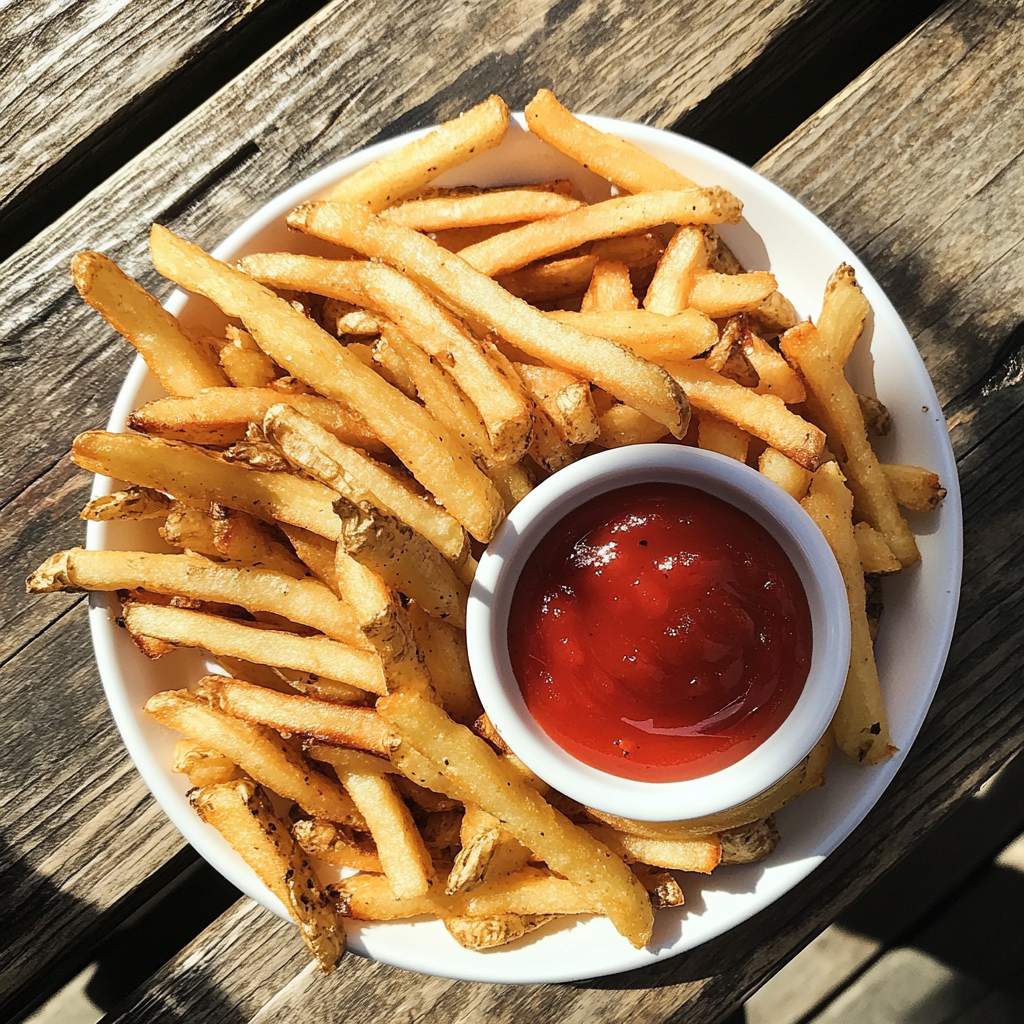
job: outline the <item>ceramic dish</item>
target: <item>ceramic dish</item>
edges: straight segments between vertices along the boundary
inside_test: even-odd
[[[743,222],[720,231],[741,262],[752,270],[771,270],[801,315],[817,316],[828,275],[844,260],[854,267],[874,312],[849,370],[857,390],[876,394],[892,411],[895,431],[879,445],[882,460],[927,466],[939,474],[949,494],[936,514],[912,517],[923,563],[884,583],[885,615],[876,653],[898,755],[876,768],[855,768],[837,756],[828,770],[828,785],[788,805],[776,816],[783,840],[770,858],[761,864],[721,868],[709,876],[683,876],[687,906],[659,913],[650,945],[637,951],[603,918],[568,919],[501,949],[476,954],[457,945],[438,920],[349,926],[350,949],[394,965],[425,973],[470,980],[508,983],[553,982],[601,976],[643,966],[695,947],[757,914],[807,876],[863,819],[898,770],[919,729],[938,683],[952,634],[958,598],[962,557],[961,513],[955,466],[939,403],[919,355],[890,302],[851,251],[811,213],[771,183],[726,156],[680,136],[639,125],[588,116],[587,121],[631,142],[700,183],[724,185],[745,203]],[[210,664],[198,652],[182,649],[156,662],[148,661],[116,625],[117,606],[108,596],[92,596],[90,621],[100,675],[115,719],[133,760],[155,797],[188,841],[221,873],[254,899],[284,917],[283,908],[215,830],[203,824],[187,804],[187,780],[169,769],[176,733],[147,719],[141,708],[152,693],[196,681]],[[501,145],[437,180],[437,184],[511,184],[570,177],[589,202],[608,197],[608,185],[524,130],[519,114]],[[325,245],[286,230],[284,217],[297,203],[324,196],[332,184],[423,131],[384,142],[337,162],[279,196],[230,234],[214,254],[232,260],[251,252],[283,249],[326,254]],[[89,523],[88,547],[167,550],[148,524]],[[112,413],[109,430],[124,431],[129,412],[161,394],[159,387],[139,359],[128,374]],[[216,324],[210,304],[175,291],[166,306],[189,323]],[[110,493],[117,482],[97,477],[94,495]]]

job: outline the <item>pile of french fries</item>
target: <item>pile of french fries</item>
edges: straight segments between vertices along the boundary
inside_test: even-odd
[[[157,224],[150,235],[153,264],[162,275],[217,304],[228,321],[219,338],[189,331],[101,253],[77,254],[73,277],[84,299],[135,346],[169,395],[137,409],[126,433],[86,432],[73,443],[76,464],[130,486],[90,502],[81,516],[92,521],[153,520],[172,553],[74,549],[53,554],[28,580],[29,591],[101,590],[121,595],[123,628],[150,659],[186,645],[208,651],[224,671],[150,698],[147,713],[181,735],[173,768],[187,776],[196,813],[220,832],[290,911],[322,970],[332,970],[345,948],[344,918],[378,922],[436,914],[459,943],[476,951],[514,941],[563,914],[603,914],[637,948],[650,940],[654,909],[683,902],[676,873],[765,858],[778,843],[772,812],[822,781],[834,744],[860,764],[875,764],[893,753],[872,649],[879,577],[915,563],[919,551],[900,509],[933,509],[944,494],[935,475],[917,467],[880,465],[868,437],[889,429],[885,407],[852,391],[842,369],[870,310],[849,266],[831,276],[817,323],[801,322],[771,273],[744,271],[714,228],[740,221],[741,202],[722,188],[699,186],[637,149],[582,123],[543,89],[525,110],[530,131],[613,184],[606,200],[586,206],[564,180],[503,189],[430,187],[431,179],[502,141],[510,116],[498,96],[340,182],[327,200],[304,204],[288,217],[291,227],[337,244],[338,259],[263,252],[229,267]],[[831,730],[797,769],[750,803],[705,819],[655,824],[616,818],[576,804],[537,779],[496,734],[478,703],[466,655],[465,608],[477,558],[509,510],[543,477],[596,450],[664,440],[698,445],[753,465],[804,505],[836,553],[848,591],[854,635],[848,685]],[[358,871],[325,886],[326,866]]]

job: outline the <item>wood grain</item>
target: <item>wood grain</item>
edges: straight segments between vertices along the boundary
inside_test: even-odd
[[[555,84],[571,106],[667,125],[755,57],[774,35],[802,14],[811,0],[742,0],[724,12],[716,2],[648,4],[642,12],[624,1],[453,5],[432,0],[418,4],[333,4],[3,264],[0,276],[0,323],[5,400],[0,408],[0,433],[9,439],[0,491],[6,557],[4,671],[0,715],[20,739],[2,753],[0,820],[12,849],[0,869],[9,920],[22,922],[16,931],[1,930],[0,1006],[12,1007],[31,981],[46,985],[79,951],[91,929],[181,847],[181,840],[145,793],[105,711],[84,624],[84,600],[61,596],[48,602],[20,594],[21,579],[43,555],[83,536],[77,518],[89,481],[65,460],[74,434],[104,424],[132,354],[72,289],[67,264],[77,249],[100,248],[163,295],[167,290],[148,269],[145,242],[151,221],[161,220],[203,245],[211,245],[276,193],[330,161],[377,138],[451,116],[494,90],[521,107],[538,86]],[[228,986],[237,966],[229,956],[217,982]],[[18,793],[32,793],[29,829]],[[687,44],[679,45],[679,26],[685,14]],[[128,853],[113,837],[130,836]],[[15,954],[7,950],[8,935],[19,943]]]
[[[355,1004],[416,1021],[555,1019],[613,1020],[643,1013],[644,1019],[713,1023],[810,939],[1024,743],[1024,702],[1017,665],[1024,626],[1024,562],[1018,544],[1020,489],[1007,484],[1024,473],[1024,453],[1010,441],[1024,428],[1024,408],[990,418],[988,431],[957,439],[966,521],[965,584],[961,618],[943,682],[920,737],[900,774],[865,822],[809,879],[756,918],[711,943],[656,968],[582,985],[509,988],[410,978],[390,968],[356,962],[338,979],[316,979],[296,955],[293,978],[254,1019],[302,1015],[313,1021],[335,1019]],[[958,393],[964,352],[996,354],[1019,319],[1021,298],[1007,283],[1019,277],[1021,211],[1014,175],[1019,161],[1019,84],[1013,84],[1024,55],[1021,4],[965,1],[949,5],[813,118],[765,160],[759,168],[807,203],[853,245],[885,285],[926,356],[944,401]],[[183,963],[172,963],[154,983],[164,992],[185,992]],[[968,235],[981,214],[999,230]],[[217,923],[195,945],[218,940]],[[960,330],[964,322],[986,326],[976,334]],[[143,1020],[129,1011],[123,1020]]]

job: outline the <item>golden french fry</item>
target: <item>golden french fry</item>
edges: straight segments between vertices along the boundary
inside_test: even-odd
[[[758,470],[778,485],[799,502],[805,495],[811,479],[811,473],[772,447],[767,447],[758,460]]]
[[[454,720],[468,726],[480,715],[482,710],[470,671],[465,632],[446,621],[429,614],[415,603],[408,608],[408,617],[414,631],[416,642],[422,654],[432,682],[443,707]]]
[[[596,267],[601,261],[600,256],[589,254],[578,256],[537,262],[512,273],[495,277],[496,282],[512,295],[536,304],[561,300],[582,293],[588,286]]]
[[[139,520],[165,518],[172,508],[173,500],[159,491],[144,487],[129,487],[129,488],[90,500],[80,514],[81,519],[100,522],[126,519]]]
[[[267,725],[280,732],[307,737],[323,743],[354,747],[387,756],[398,741],[373,708],[347,705],[298,694],[287,695],[264,687],[225,677],[209,676],[202,679],[201,688],[214,704],[227,713],[251,723]]]
[[[176,646],[199,647],[215,655],[226,655],[255,663],[295,669],[338,680],[373,693],[384,694],[387,690],[380,658],[376,652],[320,636],[302,636],[276,629],[269,629],[199,612],[173,607],[131,603],[124,610],[123,619],[132,639],[144,641],[151,638]]]
[[[465,806],[460,832],[461,847],[448,876],[445,892],[450,895],[471,890],[483,882],[514,873],[524,867],[530,859],[532,853],[508,833],[496,818],[473,804]]]
[[[622,447],[628,445],[656,442],[666,436],[668,432],[664,425],[655,421],[625,404],[614,404],[599,415],[600,433],[596,443],[605,448]]]
[[[340,525],[330,506],[338,494],[320,484],[294,475],[252,470],[242,465],[225,463],[203,449],[175,442],[129,434],[88,431],[75,438],[72,457],[76,464],[89,471],[169,493],[190,504],[205,508],[214,503],[245,511],[264,521],[281,521],[305,528],[334,540],[338,537]]]
[[[292,551],[278,528],[256,519],[247,513],[221,505],[211,505],[209,513],[213,528],[213,543],[222,558],[233,561],[242,562],[259,568],[278,571],[298,577],[307,575],[307,569]]]
[[[463,195],[410,200],[382,211],[380,216],[389,221],[412,229],[429,232],[458,228],[531,221],[557,216],[571,211],[584,205],[579,201],[558,193],[519,189],[506,189],[470,195]]]
[[[934,510],[946,495],[946,489],[941,486],[939,478],[935,473],[921,467],[905,465],[882,464],[882,470],[891,487],[897,504],[912,511],[925,512]]]
[[[693,187],[692,181],[631,144],[592,127],[575,117],[546,89],[540,89],[525,110],[528,129],[539,137],[584,166],[631,193],[637,193],[663,189],[683,189]]]
[[[358,561],[380,575],[392,587],[418,603],[427,612],[464,629],[468,591],[440,552],[426,539],[395,518],[378,511],[366,502],[355,503],[340,497],[334,507],[342,522],[338,545]]]
[[[880,533],[863,521],[854,525],[854,531],[859,557],[864,573],[871,574],[891,574],[899,571],[902,567]]]
[[[826,350],[814,325],[808,321],[786,332],[780,343],[785,357],[798,368],[808,389],[808,408],[827,431],[830,448],[836,457],[852,492],[859,515],[882,534],[890,548],[904,567],[919,560],[920,554],[914,537],[899,511],[889,482],[867,438],[864,418],[856,395],[830,353]]]
[[[107,256],[94,252],[79,252],[72,259],[72,270],[75,285],[84,300],[96,310],[139,351],[147,365],[168,393],[174,395],[195,395],[204,388],[224,386],[228,383],[211,351],[185,333],[175,317],[164,309],[157,300],[127,275]]]
[[[513,367],[521,378],[530,395],[545,413],[562,439],[569,444],[585,444],[597,438],[599,431],[597,416],[591,397],[591,389],[588,382],[564,371],[548,367],[513,363]]]
[[[159,225],[153,225],[150,242],[155,267],[180,285],[214,300],[228,315],[240,317],[261,348],[292,374],[315,385],[324,396],[343,401],[360,414],[377,436],[403,461],[417,479],[478,539],[489,541],[503,513],[499,496],[486,476],[475,466],[468,451],[423,409],[394,389],[315,323],[247,275],[216,260]]]
[[[164,523],[158,530],[161,537],[170,545],[190,553],[200,554],[212,559],[218,560],[222,557],[215,543],[213,519],[208,509],[194,508],[176,500]]]
[[[316,770],[292,745],[271,729],[250,724],[216,709],[200,696],[187,690],[159,692],[147,701],[145,710],[157,721],[220,753],[241,767],[251,778],[288,800],[292,800],[313,817],[347,824],[365,830],[365,822],[350,798],[338,784]]]
[[[176,743],[172,763],[172,770],[177,773],[186,774],[192,787],[197,787],[234,781],[246,777],[245,772],[229,758],[190,739],[183,739]]]
[[[638,863],[690,872],[709,873],[722,861],[722,846],[716,834],[697,838],[653,839],[621,832],[608,825],[590,824],[583,827],[593,836],[628,863]]]
[[[518,382],[489,351],[449,314],[440,308],[426,290],[391,267],[360,261],[332,261],[281,253],[251,255],[242,260],[241,267],[257,280],[275,287],[300,287],[363,305],[383,313],[403,335],[432,357],[440,361],[479,412],[493,447],[493,459],[502,462],[515,462],[524,454],[529,435],[529,414]]]
[[[870,312],[870,306],[858,284],[852,267],[844,263],[832,274],[827,283],[822,307],[817,326],[821,341],[837,366],[844,366],[862,330],[867,316]]]
[[[359,627],[351,611],[323,584],[313,579],[302,579],[270,570],[214,563],[197,556],[159,554],[141,551],[90,550],[75,548],[51,555],[27,580],[28,592],[53,592],[62,590],[109,591],[141,589],[155,593],[239,606],[251,612],[269,612],[309,626],[345,643],[365,646]]]
[[[864,573],[852,523],[853,498],[836,463],[827,463],[813,475],[808,496],[801,503],[824,535],[836,557],[846,586],[851,618],[851,646],[850,665],[845,689],[833,722],[836,745],[857,763],[872,765],[889,758],[896,750],[891,741],[865,609]]]
[[[489,474],[502,497],[506,510],[509,511],[533,489],[535,481],[529,470],[521,463],[490,467]],[[472,575],[467,578],[465,574],[460,573],[460,578],[468,585],[472,584]],[[472,568],[475,575],[475,562]]]
[[[707,269],[712,245],[706,233],[697,225],[685,225],[677,229],[661,257],[644,299],[644,309],[656,314],[674,315],[689,307],[691,294],[697,274]]]
[[[687,420],[685,395],[662,371],[619,346],[548,320],[542,313],[505,291],[498,283],[472,269],[457,255],[447,253],[427,238],[409,230],[390,225],[354,206],[342,207],[325,203],[308,203],[292,213],[287,220],[291,226],[348,246],[373,258],[402,265],[407,274],[428,286],[459,314],[468,317],[535,358],[588,379],[676,432],[684,433]]]
[[[285,823],[277,817],[267,796],[258,785],[250,780],[238,780],[204,787],[190,793],[190,802],[203,820],[217,829],[285,906],[299,927],[303,939],[323,974],[332,972],[345,949],[345,934],[343,925],[337,918],[331,901],[325,897],[303,850],[294,843]]]
[[[390,766],[385,761],[380,767],[367,763],[376,759],[351,757],[355,752],[315,743],[308,751],[311,757],[331,765],[362,815],[374,840],[383,871],[396,898],[404,900],[424,895],[429,890],[429,880],[434,877],[432,862],[411,815],[386,773]]]
[[[318,396],[286,393],[270,388],[238,388],[210,388],[196,396],[162,399],[147,403],[131,415],[128,426],[139,432],[205,445],[227,445],[243,439],[249,423],[261,423],[268,409],[273,405],[286,404],[348,444],[375,454],[386,454],[388,450],[360,418],[338,403]]]
[[[818,427],[789,411],[782,400],[772,395],[760,395],[706,367],[699,359],[685,362],[666,363],[666,368],[685,389],[694,408],[720,417],[733,423],[754,436],[760,438],[808,470],[816,468],[824,445],[825,435]]]
[[[658,191],[614,198],[549,219],[532,222],[460,250],[460,257],[481,272],[492,277],[517,270],[536,260],[562,253],[592,241],[644,232],[661,224],[738,223],[743,208],[739,200],[722,188],[701,189],[695,187],[678,191]]]
[[[262,388],[269,386],[279,375],[278,369],[273,362],[259,347],[248,333],[230,324],[226,329],[227,343],[222,346],[219,352],[219,361],[224,372],[235,387],[244,387]]]
[[[599,261],[595,267],[587,290],[580,305],[581,312],[603,312],[623,310],[636,310],[640,304],[633,291],[628,266],[623,262],[605,259]]]
[[[507,914],[500,914],[486,917],[468,915],[449,917],[444,920],[445,928],[462,947],[475,951],[495,948],[517,940],[555,919],[556,915],[551,914],[531,915]]]
[[[484,102],[434,130],[380,159],[340,182],[331,192],[330,198],[333,202],[361,204],[373,212],[381,211],[397,200],[423,187],[440,174],[467,161],[477,154],[497,146],[504,136],[509,122],[508,107],[500,97],[492,95]]]
[[[469,543],[464,530],[454,518],[419,492],[412,483],[353,448],[347,446],[287,406],[279,405],[270,408],[263,422],[265,432],[290,460],[321,482],[353,502],[368,502],[404,523],[435,546],[444,556],[457,565],[469,555]]]
[[[608,338],[626,346],[643,358],[658,362],[689,359],[710,349],[718,339],[718,331],[711,319],[697,310],[688,309],[671,316],[664,316],[647,310],[605,311],[587,313],[558,310],[547,312],[547,316],[587,333]]]
[[[296,842],[308,853],[317,859],[336,866],[378,873],[383,871],[375,846],[369,836],[357,833],[343,825],[314,819],[302,819],[293,823],[291,833]]]
[[[750,365],[758,375],[759,380],[754,390],[760,394],[772,394],[780,398],[787,404],[799,404],[806,400],[806,390],[799,376],[778,352],[744,325],[741,350]]]
[[[486,743],[469,730],[451,721],[441,709],[412,694],[399,692],[378,703],[378,710],[403,741],[392,757],[396,764],[419,784],[478,806],[499,818],[510,833],[569,881],[573,888],[589,902],[590,908],[609,917],[618,930],[639,949],[649,940],[654,916],[646,893],[630,870],[603,846],[553,808],[512,769],[508,768]],[[409,749],[430,761],[433,769],[426,778],[413,768]]]
[[[688,296],[689,307],[703,312],[716,320],[742,313],[749,313],[757,310],[776,289],[776,278],[767,271],[733,275],[718,274],[712,271],[704,271],[696,274]]]
[[[698,416],[698,446],[703,449],[717,452],[740,462],[746,462],[750,439],[750,435],[732,423],[709,414],[703,413]]]
[[[781,838],[773,817],[769,817],[735,829],[723,831],[719,836],[722,852],[721,861],[722,865],[757,863],[767,858],[777,846]]]

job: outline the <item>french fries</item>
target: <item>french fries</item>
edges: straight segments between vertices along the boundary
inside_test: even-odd
[[[860,765],[877,764],[893,753],[872,646],[880,615],[879,578],[914,562],[918,550],[899,509],[933,511],[946,493],[936,475],[918,466],[880,464],[867,437],[887,433],[891,419],[880,401],[853,392],[842,370],[871,313],[850,266],[829,278],[817,326],[799,319],[771,273],[745,271],[713,226],[739,221],[741,202],[720,187],[701,187],[641,151],[581,122],[542,89],[526,109],[529,130],[628,193],[587,206],[567,180],[517,187],[429,187],[433,177],[502,141],[509,111],[497,96],[369,166],[289,216],[289,225],[347,248],[342,259],[254,252],[232,268],[156,225],[150,244],[157,271],[217,304],[229,322],[215,337],[194,337],[103,255],[80,253],[73,267],[82,296],[137,347],[169,394],[133,412],[127,434],[87,431],[74,444],[75,463],[128,485],[87,505],[81,517],[100,522],[151,521],[179,554],[71,549],[54,554],[28,578],[28,591],[85,590],[118,593],[123,627],[144,655],[158,659],[185,645],[212,653],[225,673],[152,696],[145,711],[184,736],[175,746],[173,770],[188,778],[193,804],[287,906],[322,970],[332,969],[345,945],[341,918],[388,922],[432,913],[466,949],[485,950],[522,938],[563,914],[603,913],[635,947],[650,940],[655,909],[684,903],[674,871],[699,874],[765,859],[780,841],[773,813],[822,782],[835,745]],[[466,650],[465,609],[479,549],[536,480],[598,450],[671,438],[753,465],[805,507],[833,549],[847,587],[853,640],[846,690],[832,726],[803,763],[751,801],[714,815],[683,821],[639,822],[580,806],[533,775],[482,715]],[[362,872],[326,888],[320,881],[331,868]]]

